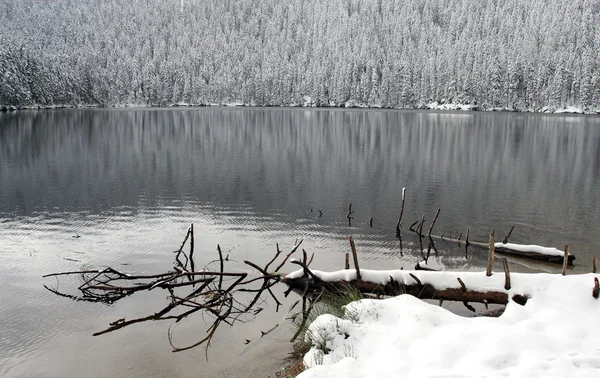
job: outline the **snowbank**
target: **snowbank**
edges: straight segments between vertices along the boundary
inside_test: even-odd
[[[597,322],[600,316],[600,301],[592,297],[594,274],[566,276],[543,274],[512,274],[513,290],[528,291],[531,297],[525,306],[510,302],[500,317],[465,318],[410,296],[404,295],[384,300],[361,300],[346,306],[343,319],[328,315],[319,316],[310,326],[306,336],[315,346],[303,357],[308,370],[298,376],[304,378],[315,377],[479,377],[483,376],[524,377],[534,376],[553,377],[600,377],[600,328]],[[481,276],[483,281],[498,279],[502,274],[485,277],[485,273],[464,273],[452,272],[453,276],[465,277],[465,282],[476,281],[474,274]],[[433,272],[412,272],[425,278],[431,275],[447,275]]]

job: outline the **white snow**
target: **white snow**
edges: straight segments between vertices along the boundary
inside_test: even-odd
[[[477,272],[442,272],[415,270],[376,270],[360,269],[362,280],[384,285],[389,282],[391,276],[397,283],[414,284],[415,280],[409,275],[411,274],[418,278],[424,284],[431,284],[434,288],[442,290],[449,288],[461,288],[457,278],[459,276],[469,290],[484,291],[490,290],[503,291],[504,283],[504,276],[503,272],[496,272],[491,277],[487,277],[485,273]],[[505,291],[508,293],[527,295],[531,295],[532,291],[530,286],[532,282],[537,284],[536,281],[541,276],[521,273],[511,273],[511,290]],[[352,269],[329,272],[324,272],[317,270],[311,270],[315,276],[325,281],[333,282],[342,280],[351,281],[356,279],[356,271]],[[305,273],[301,269],[287,275],[286,278],[299,278]]]
[[[303,95],[303,101],[304,101],[302,106],[305,107],[314,107],[316,104],[313,98],[305,95],[304,97]]]
[[[555,110],[554,113],[567,113],[580,114],[584,114],[584,112],[582,109],[582,108],[574,106],[567,106],[566,108],[560,109]]]
[[[552,256],[558,256],[563,257],[565,252],[555,248],[549,247],[545,247],[537,245],[526,245],[511,243],[505,243],[497,242],[495,244],[495,248],[504,248],[516,251],[527,253],[535,253]]]
[[[441,262],[441,258],[439,257],[430,256],[429,259],[420,261],[416,264],[415,269],[432,269],[437,271],[441,271],[445,270],[445,265]]]
[[[361,300],[346,306],[343,319],[328,314],[320,316],[310,326],[306,338],[315,345],[303,358],[308,369],[298,376],[302,378],[333,377],[579,377],[600,377],[600,327],[597,322],[600,317],[600,301],[591,297],[595,274],[565,276],[545,274],[511,274],[514,292],[526,292],[530,297],[525,307],[510,301],[501,317],[485,317],[469,318],[458,316],[443,308],[429,304],[409,295],[404,295],[384,300]],[[449,277],[462,277],[468,287],[486,284],[503,279],[502,274],[486,277],[484,272],[470,273],[411,272],[424,280],[439,276],[440,285]],[[366,276],[376,274],[360,270]],[[338,277],[343,273],[337,272],[332,275]]]
[[[427,109],[438,110],[448,110],[453,111],[460,110],[469,111],[474,110],[478,110],[478,106],[470,104],[452,103],[443,103],[441,104],[436,101],[429,103],[426,107]]]

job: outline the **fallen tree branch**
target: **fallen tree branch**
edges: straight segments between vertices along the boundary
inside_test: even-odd
[[[55,277],[57,281],[56,287],[44,285],[46,289],[55,294],[72,300],[98,302],[110,304],[138,292],[159,289],[167,290],[169,294],[168,304],[156,312],[131,319],[121,318],[110,323],[106,329],[93,333],[94,336],[106,334],[134,324],[150,321],[170,320],[176,323],[193,314],[200,313],[209,315],[213,320],[205,336],[196,342],[184,347],[175,346],[170,327],[168,334],[169,342],[173,347],[173,351],[182,351],[204,344],[207,349],[220,324],[232,325],[237,322],[243,322],[249,317],[256,316],[262,309],[254,309],[255,305],[265,292],[275,301],[278,310],[281,303],[270,288],[280,281],[281,275],[276,272],[269,272],[269,266],[278,259],[282,252],[277,244],[277,252],[264,268],[250,261],[243,261],[258,273],[258,277],[248,279],[248,272],[225,272],[225,262],[230,260],[224,257],[219,244],[217,245],[218,259],[210,262],[202,270],[197,270],[194,246],[194,228],[192,224],[186,234],[184,241],[175,253],[175,267],[164,273],[148,275],[140,275],[125,273],[112,268],[81,270],[48,274],[43,277]],[[79,277],[80,282],[75,293],[65,293],[58,289],[58,278],[65,278],[70,276]],[[238,292],[252,293],[248,303],[242,303],[235,297]],[[278,266],[278,271],[302,243],[301,239]],[[219,263],[219,271],[209,269],[210,264]],[[262,281],[261,287],[249,286],[257,281]],[[308,265],[313,260],[306,262],[306,254],[304,268],[308,270]],[[189,251],[184,250],[189,241]]]

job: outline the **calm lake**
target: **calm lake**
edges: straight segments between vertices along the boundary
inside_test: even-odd
[[[167,339],[168,322],[145,323],[95,338],[91,335],[119,318],[147,315],[164,307],[166,293],[128,297],[112,305],[75,302],[44,290],[43,284],[56,285],[56,279],[41,279],[46,273],[109,266],[133,273],[160,273],[169,269],[190,223],[194,224],[199,257],[205,264],[215,259],[217,243],[232,258],[231,269],[252,272],[242,261],[246,259],[263,265],[273,257],[276,242],[288,252],[299,238],[305,251],[315,254],[313,269],[342,269],[350,235],[354,236],[362,268],[412,268],[421,258],[421,245],[407,227],[425,214],[427,228],[438,207],[442,209],[433,233],[455,236],[470,229],[470,239],[486,241],[490,230],[503,237],[514,224],[511,242],[562,248],[566,243],[577,258],[572,274],[591,271],[592,256],[600,254],[600,117],[506,113],[448,113],[409,111],[223,108],[24,111],[0,115],[0,377],[62,377],[67,376],[162,377],[267,376],[277,370],[289,349],[290,328],[285,320],[287,308],[298,298],[291,295],[277,314],[270,303],[254,322],[219,330],[205,360],[204,348],[173,354]],[[436,244],[439,255],[430,257],[447,270],[483,270],[488,254],[441,241]],[[200,316],[185,322],[177,329],[182,345],[202,338],[207,327]],[[512,270],[558,272],[560,268],[510,258]],[[394,233],[404,186],[407,192],[401,245]],[[345,217],[350,203],[355,214],[351,227]],[[262,339],[260,333],[278,323],[283,325]],[[283,271],[296,270],[288,263]]]

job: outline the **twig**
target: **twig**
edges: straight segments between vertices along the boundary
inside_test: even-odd
[[[440,208],[438,208],[436,212],[433,220],[429,230],[428,232],[428,236],[431,236],[431,233],[434,227],[440,212]]]
[[[302,243],[303,240],[301,239],[299,243],[298,241],[291,251],[278,266],[275,270],[275,272],[278,272],[283,266],[287,261],[291,255],[295,252]]]
[[[409,226],[409,230],[411,231],[416,232],[416,229],[412,228],[420,221],[418,220],[416,221]]]
[[[347,216],[348,219],[353,219],[353,217],[351,215],[355,212],[353,211],[352,210],[352,203],[350,203],[349,206]]]
[[[476,311],[474,307],[470,305],[469,304],[468,302],[464,301],[463,304],[466,308],[473,312],[475,312]]]
[[[418,232],[417,233],[421,236],[422,236],[422,232],[425,220],[425,216],[423,215],[420,222],[418,227],[417,228]]]
[[[419,278],[414,275],[413,273],[409,273],[410,277],[411,277],[416,281],[418,285],[422,286],[422,284]]]
[[[303,268],[304,274],[307,277],[311,277],[316,281],[318,282],[323,281],[313,273],[302,261],[296,260],[291,260],[290,262],[293,264],[299,265]]]
[[[267,335],[277,328],[279,324],[274,324],[276,325],[267,331],[261,331],[261,338]]]
[[[190,239],[190,249],[189,258],[191,270],[193,273],[195,270],[195,266],[193,254],[194,254],[194,227],[193,222],[190,227],[191,238]]]
[[[314,251],[311,255],[311,256],[307,264],[306,264],[308,268],[310,266],[314,258]]]
[[[222,255],[222,253],[219,243],[217,246],[218,256],[219,254],[220,268],[220,272],[223,273],[224,269],[224,263]],[[221,289],[222,287],[223,276],[221,275],[220,274],[219,279],[218,288]]]
[[[502,243],[507,245],[508,239],[511,235],[512,232],[515,227],[514,224],[509,231],[509,232],[504,238]]]

